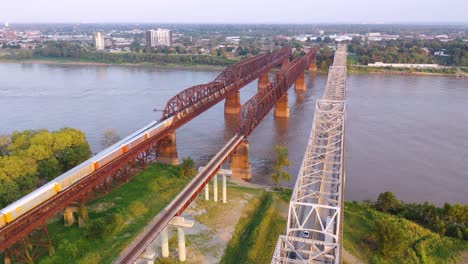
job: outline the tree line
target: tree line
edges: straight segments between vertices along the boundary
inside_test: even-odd
[[[422,204],[410,203],[405,203],[399,200],[393,192],[385,192],[380,194],[377,200],[373,205],[377,210],[399,216],[415,222],[433,231],[442,235],[468,240],[468,205],[456,204],[453,205],[445,203],[443,207],[438,207],[428,202]]]
[[[431,40],[407,39],[400,38],[395,40],[385,40],[378,42],[365,42],[359,37],[354,37],[348,46],[348,52],[358,56],[357,63],[366,65],[374,62],[397,63],[413,63],[424,64],[431,63],[449,66],[457,66],[468,67],[468,43],[462,40],[458,40],[443,42],[437,39]],[[443,52],[443,55],[435,56],[434,52]]]
[[[52,58],[60,58],[103,62],[106,63],[146,63],[169,64],[202,64],[207,65],[226,66],[235,62],[220,56],[214,56],[194,54],[179,54],[157,53],[135,52],[98,52],[88,49],[77,43],[65,42],[53,42],[51,41],[37,46],[34,52],[34,56]]]
[[[20,132],[15,132],[10,135],[0,136],[0,207],[2,208],[34,190],[41,185],[53,179],[91,157],[91,150],[84,133],[78,130],[70,128],[64,128],[53,133],[46,130],[27,130]]]

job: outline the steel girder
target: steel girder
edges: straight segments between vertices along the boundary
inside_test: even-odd
[[[240,124],[238,128],[237,133],[248,137],[256,127],[273,107],[278,100],[283,96],[302,73],[306,70],[313,59],[315,59],[316,53],[316,48],[312,48],[306,55],[295,59],[286,67],[279,71],[274,82],[269,84],[269,86],[259,92],[242,106],[240,112]]]
[[[279,237],[273,258],[271,263],[341,263],[342,234],[344,177],[344,153],[346,77],[346,46],[339,46],[334,60],[337,65],[330,66],[330,71],[325,92],[324,99],[317,101],[312,129],[306,151],[290,202],[287,227],[285,235]]]
[[[192,119],[227,97],[229,95],[237,91],[263,74],[278,65],[291,56],[291,49],[288,45],[269,54],[261,54],[242,61],[227,68],[218,75],[212,82],[205,84],[193,86],[181,92],[169,100],[167,103],[160,120],[162,121],[174,116],[173,129],[177,128],[181,126]]]

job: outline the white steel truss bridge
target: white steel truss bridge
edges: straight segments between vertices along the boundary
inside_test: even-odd
[[[346,99],[346,63],[347,55],[346,46],[340,45],[335,53],[333,65],[329,70],[327,83],[323,99],[317,100],[312,128],[305,154],[290,202],[288,220],[285,234],[279,237],[272,260],[272,264],[302,263],[341,263],[343,210],[343,197],[345,180],[344,161],[344,152]]]

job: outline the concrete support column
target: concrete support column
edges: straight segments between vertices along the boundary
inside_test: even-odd
[[[261,74],[258,81],[258,90],[262,90],[266,88],[267,88],[270,83],[270,79],[269,72],[268,72]]]
[[[7,254],[4,258],[4,264],[12,264],[11,259]]]
[[[88,213],[88,208],[83,204],[81,204],[78,209],[78,216],[79,214],[78,223],[79,227],[82,228],[86,227],[86,222],[87,222],[89,218]]]
[[[237,148],[234,154],[231,159],[231,163],[232,177],[234,178],[247,180],[251,180],[252,176],[251,175],[251,166],[249,158],[249,144],[247,140],[244,140]]]
[[[306,88],[305,75],[303,72],[297,79],[295,83],[295,90],[298,91],[306,91]]]
[[[213,188],[214,192],[214,202],[217,202],[218,200],[218,188],[217,179],[217,175],[215,175],[213,179],[213,184],[214,184]]]
[[[75,219],[73,213],[75,211],[73,207],[66,207],[64,211],[64,225],[67,227],[69,227],[73,225],[75,221]]]
[[[164,139],[159,147],[158,152],[157,162],[166,164],[177,165],[179,164],[177,148],[176,143],[176,137],[175,133],[171,133]]]
[[[208,183],[205,187],[205,200],[209,200],[209,185]]]
[[[223,174],[222,177],[222,201],[224,204],[227,203],[227,199],[226,182],[226,175]]]
[[[238,114],[240,111],[241,106],[240,97],[240,91],[236,91],[236,92],[226,97],[225,106],[225,113],[228,114]]]
[[[161,243],[162,251],[162,257],[165,258],[169,257],[169,252],[168,235],[168,231],[166,226],[162,231],[161,234],[162,245]]]
[[[309,71],[317,71],[317,68],[316,59],[314,56],[311,60],[310,64],[309,65]]]
[[[277,102],[275,106],[275,117],[281,117],[279,118],[289,117],[288,95],[286,92]]]
[[[179,256],[179,261],[184,262],[186,259],[185,239],[185,236],[184,231],[182,227],[178,227],[178,238]]]

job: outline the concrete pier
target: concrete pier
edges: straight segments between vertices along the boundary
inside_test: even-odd
[[[305,75],[303,72],[297,79],[295,83],[295,91],[306,91],[306,88]]]
[[[288,95],[286,92],[277,102],[275,106],[275,111],[274,113],[275,117],[284,118],[290,117],[289,116]]]
[[[166,226],[162,231],[161,234],[161,238],[162,242],[161,247],[162,253],[162,257],[165,258],[169,257],[169,254],[168,231]]]
[[[171,133],[162,141],[158,149],[158,156],[156,161],[159,163],[174,165],[178,165],[179,163],[177,148],[176,143],[176,137],[175,133]]]
[[[214,202],[217,202],[218,200],[218,190],[217,175],[215,175],[213,179],[213,189],[214,195],[213,199],[214,197]]]
[[[317,68],[316,59],[314,56],[309,65],[309,71],[317,71]]]
[[[209,185],[208,183],[205,187],[205,200],[209,200]]]
[[[227,203],[227,198],[226,181],[226,175],[223,174],[222,177],[222,201],[224,204]]]
[[[231,159],[231,164],[230,164],[232,172],[232,177],[234,178],[247,180],[251,180],[252,176],[251,175],[251,166],[249,158],[249,144],[247,140],[244,140],[237,148],[234,154]]]
[[[240,111],[241,106],[240,97],[240,91],[236,91],[236,92],[226,97],[225,104],[225,113],[228,114],[238,114]]]
[[[86,220],[88,220],[88,210],[86,206],[82,205],[80,206],[69,206],[64,209],[64,224],[67,228],[68,227],[72,226],[75,222],[75,218],[74,213],[78,213],[78,226],[81,227],[85,227],[86,223]]]
[[[265,74],[260,75],[258,82],[258,90],[262,90],[266,88],[267,88],[270,83],[270,79],[269,72],[263,73]]]
[[[178,239],[179,257],[179,261],[183,262],[186,260],[186,256],[185,239],[185,234],[183,228],[179,226],[178,228],[177,226],[178,234]]]

